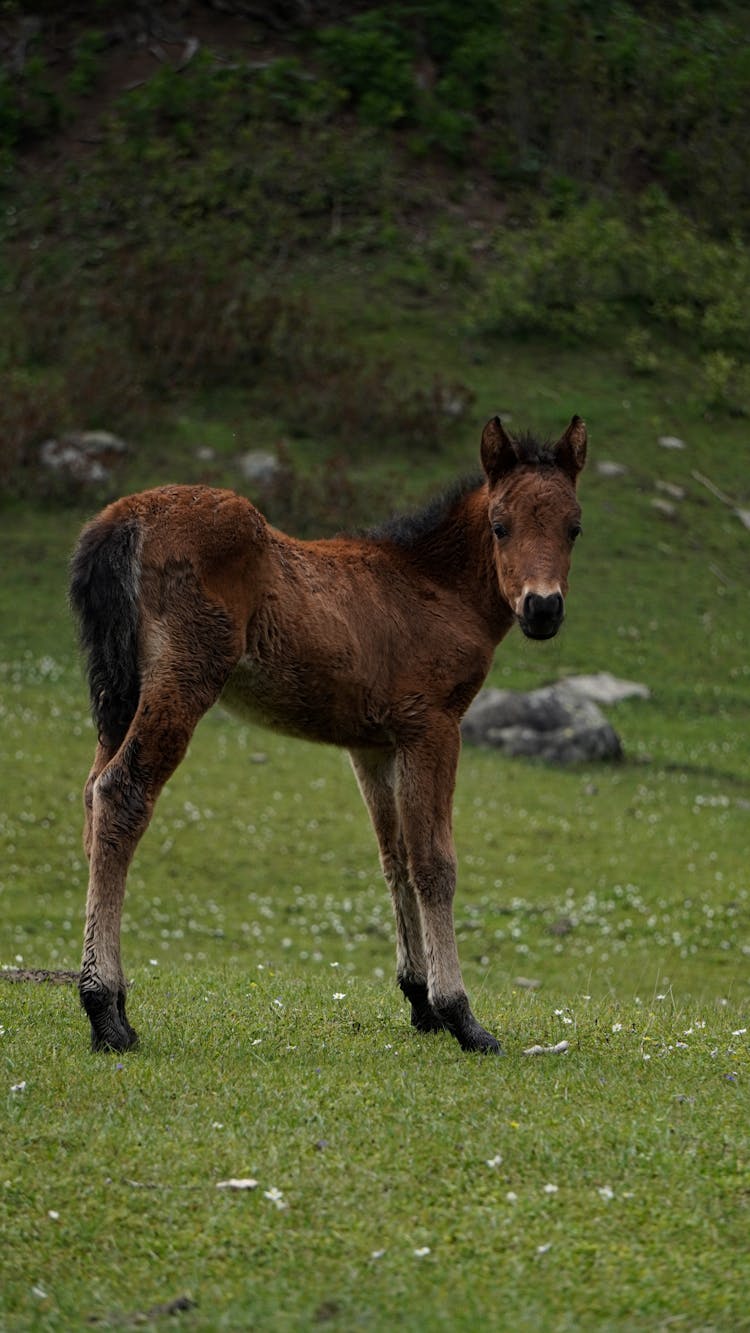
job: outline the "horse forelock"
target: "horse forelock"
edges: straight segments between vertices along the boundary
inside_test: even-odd
[[[559,468],[559,464],[556,456],[555,445],[550,439],[540,440],[529,432],[524,432],[519,435],[513,437],[513,443],[518,462],[520,466]]]

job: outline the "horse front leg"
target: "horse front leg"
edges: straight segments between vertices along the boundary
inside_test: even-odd
[[[444,1023],[433,1011],[429,1002],[422,922],[416,895],[409,879],[406,850],[400,828],[395,789],[396,783],[396,757],[394,752],[363,750],[350,752],[350,757],[360,790],[369,812],[378,842],[382,872],[390,891],[396,927],[396,964],[398,985],[411,1006],[411,1023],[418,1031],[443,1031]]]
[[[499,1042],[478,1022],[472,1012],[461,973],[454,927],[453,904],[456,882],[456,860],[452,834],[452,803],[460,745],[459,726],[448,718],[440,718],[421,741],[398,753],[396,794],[400,825],[408,860],[408,875],[416,893],[421,921],[427,977],[427,1000],[433,1023],[450,1030],[464,1050],[501,1053]]]

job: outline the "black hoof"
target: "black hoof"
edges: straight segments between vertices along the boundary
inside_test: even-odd
[[[434,1010],[429,1001],[426,983],[411,980],[404,978],[399,978],[399,985],[405,997],[411,1005],[411,1024],[418,1032],[437,1032],[445,1030],[446,1024]]]
[[[103,989],[81,991],[81,1001],[91,1024],[91,1046],[93,1051],[107,1051],[122,1052],[134,1048],[138,1043],[138,1035],[128,1021],[125,1009],[125,996],[123,992],[116,995]]]
[[[504,1053],[497,1039],[480,1025],[472,1014],[467,997],[462,995],[455,999],[435,1006],[435,1013],[442,1021],[443,1027],[450,1031],[465,1051],[500,1055]]]

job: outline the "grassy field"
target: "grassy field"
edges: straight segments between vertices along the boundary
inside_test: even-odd
[[[580,670],[607,670],[647,682],[653,697],[610,710],[627,750],[624,765],[557,771],[465,749],[455,806],[460,875],[456,929],[476,1014],[503,1037],[505,1060],[467,1058],[449,1038],[414,1036],[393,981],[393,929],[372,835],[344,756],[242,727],[214,711],[199,726],[188,758],[166,789],[132,871],[122,935],[132,1018],[143,1044],[132,1056],[93,1056],[73,988],[0,982],[0,1054],[3,1070],[0,1327],[6,1330],[161,1325],[198,1329],[708,1329],[748,1328],[750,906],[748,869],[750,670],[748,666],[750,534],[694,473],[748,506],[745,425],[731,417],[709,422],[694,396],[689,362],[640,379],[603,355],[503,349],[477,364],[464,363],[459,341],[414,327],[415,350],[472,383],[477,404],[451,449],[391,464],[389,487],[412,498],[475,464],[480,423],[495,409],[513,411],[513,423],[555,432],[578,410],[589,420],[592,463],[582,482],[585,533],[575,557],[568,623],[559,641],[535,646],[514,635],[499,651],[491,680],[522,688]],[[15,503],[0,521],[1,755],[0,963],[9,968],[77,968],[86,874],[80,843],[80,791],[94,741],[65,602],[67,557],[83,514]],[[231,480],[237,432],[227,411],[188,403],[161,442],[152,439],[120,479],[122,488],[202,475],[192,444],[209,438],[217,453],[211,479]],[[362,486],[390,472],[373,447],[353,468]],[[567,1055],[529,1058],[523,1048],[565,1040]],[[627,465],[622,478],[600,477],[593,463],[605,457]],[[292,447],[311,470],[325,451],[308,440]],[[657,481],[685,489],[669,515],[651,501],[670,498]],[[258,1181],[244,1192],[216,1187],[233,1176]],[[685,451],[660,449],[659,434],[682,436]]]

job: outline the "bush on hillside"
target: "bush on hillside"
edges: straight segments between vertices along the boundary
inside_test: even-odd
[[[750,249],[738,235],[725,241],[709,241],[659,194],[651,192],[631,221],[592,202],[571,208],[564,217],[543,215],[535,224],[513,230],[505,228],[496,237],[491,265],[475,305],[473,324],[477,331],[505,336],[516,334],[548,334],[572,343],[597,338],[618,339],[620,329],[638,323],[660,327],[673,334],[683,335],[698,349],[750,354],[750,320],[744,296],[750,282]]]

